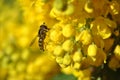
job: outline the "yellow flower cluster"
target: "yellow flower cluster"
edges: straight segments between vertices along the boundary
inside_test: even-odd
[[[113,1],[107,0],[57,0],[50,0],[52,1],[46,0],[37,0],[35,1],[33,0],[32,9],[33,7],[34,13],[38,13],[38,17],[37,15],[35,16],[34,14],[35,20],[38,20],[40,25],[40,23],[44,22],[50,29],[47,34],[45,41],[45,49],[47,53],[52,55],[56,61],[62,68],[62,69],[70,67],[68,68],[72,69],[72,71],[67,73],[72,73],[76,76],[81,80],[90,80],[94,69],[93,66],[95,67],[99,67],[107,63],[108,63],[109,67],[113,69],[116,69],[120,67],[119,60],[120,59],[119,54],[119,49],[120,49],[119,45],[114,44],[114,42],[118,42],[116,40],[117,37],[119,40],[119,32],[118,25],[120,25],[120,4],[119,0],[111,0]],[[117,45],[116,46],[115,50],[110,49],[114,47],[113,45]],[[110,61],[107,61],[108,58],[111,58]],[[117,59],[118,62],[114,63],[114,62]],[[110,57],[110,56],[114,56],[115,57]],[[92,66],[93,70],[91,68]]]
[[[116,70],[120,67],[120,42],[119,44],[120,37],[119,32],[120,34],[120,28],[118,27],[120,24],[120,1],[118,0],[65,0],[17,0],[21,7],[23,11],[23,16],[25,25],[21,25],[24,26],[15,30],[17,31],[13,31],[11,27],[11,33],[15,34],[15,38],[18,38],[17,43],[18,44],[19,44],[21,48],[26,48],[26,46],[30,41],[35,36],[38,31],[40,24],[46,23],[45,24],[46,26],[51,29],[45,34],[47,34],[45,40],[44,39],[45,53],[50,54],[61,67],[63,72],[67,74],[74,74],[78,79],[79,80],[91,80],[91,78],[95,76],[91,75],[95,72],[96,68],[100,67],[100,70],[102,65],[107,64],[111,69]],[[43,58],[39,57],[33,62],[32,62],[27,66],[28,78],[29,79],[38,79],[42,80],[46,79],[44,76],[53,69],[56,68],[55,63],[49,60],[45,60],[49,57],[46,55]],[[20,64],[23,67],[21,68],[18,66],[17,68],[20,72],[22,68],[25,70],[25,65],[21,63]],[[26,59],[27,56],[29,52],[25,51],[22,59]],[[10,58],[12,58],[13,60],[17,60],[18,54],[16,54]],[[7,52],[5,53],[10,53],[8,52],[12,50],[8,48]],[[25,75],[19,75],[24,78]],[[36,51],[38,48],[35,47]],[[47,65],[44,63],[48,63]],[[41,77],[37,77],[40,76],[41,74]]]

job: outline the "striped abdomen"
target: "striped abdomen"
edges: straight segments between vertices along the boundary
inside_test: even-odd
[[[46,36],[46,32],[49,30],[46,25],[41,25],[40,28],[39,33],[38,31],[39,43],[40,50],[43,50],[44,52],[44,40]]]

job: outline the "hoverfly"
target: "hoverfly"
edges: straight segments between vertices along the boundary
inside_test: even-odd
[[[37,35],[35,37],[30,44],[30,46],[33,45],[33,44],[38,36],[39,38],[39,40],[38,41],[40,50],[44,51],[44,40],[46,36],[46,32],[48,32],[49,28],[47,28],[47,27],[44,22],[41,26],[40,24],[40,28]]]

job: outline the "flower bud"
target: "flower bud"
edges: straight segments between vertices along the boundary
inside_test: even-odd
[[[84,44],[82,45],[87,45],[91,43],[92,41],[92,37],[89,31],[87,30],[85,30],[81,32],[79,36],[79,40]]]
[[[73,61],[76,62],[80,62],[82,59],[82,52],[80,51],[76,51],[73,56]]]
[[[66,40],[62,45],[62,48],[66,51],[70,51],[73,47],[73,41],[69,39],[70,40]]]
[[[69,37],[73,36],[75,31],[74,27],[70,24],[68,24],[64,27],[63,28],[62,33],[65,37]]]
[[[57,63],[62,64],[63,62],[63,58],[61,57],[57,57],[56,60]]]
[[[80,69],[81,65],[80,63],[75,62],[73,68],[77,70]]]
[[[58,42],[63,40],[63,36],[61,32],[62,31],[56,30],[52,30],[54,31],[51,31],[50,35],[50,39],[55,42]]]
[[[116,57],[120,60],[120,45],[117,45],[115,48],[114,53]]]
[[[90,44],[88,47],[88,51],[87,49],[88,53],[88,57],[89,56],[93,57],[96,56],[97,52],[97,46],[94,44]]]
[[[63,63],[65,65],[69,65],[70,64],[72,59],[71,58],[69,54],[67,54],[64,56]]]
[[[53,53],[55,54],[53,55],[59,56],[63,56],[64,54],[64,49],[63,51],[62,46],[56,46]]]

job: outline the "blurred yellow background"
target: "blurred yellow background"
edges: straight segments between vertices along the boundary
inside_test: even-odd
[[[21,7],[21,5],[27,5],[25,4],[21,4],[18,2],[23,0],[0,0],[0,80],[50,80],[51,77],[60,71],[58,66],[55,61],[51,59],[48,55],[40,52],[37,40],[35,42],[31,47],[29,45],[34,37],[37,35],[39,29],[39,25],[38,24],[34,18],[33,11],[29,11],[29,6],[25,8]],[[25,2],[29,5],[28,1]],[[26,9],[26,12],[23,10]]]

